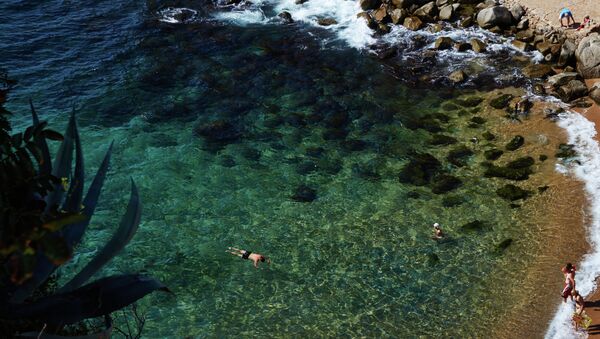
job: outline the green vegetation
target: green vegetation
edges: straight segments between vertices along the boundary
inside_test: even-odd
[[[0,72],[0,187],[0,258],[2,265],[0,272],[0,333],[11,335],[27,330],[40,330],[47,326],[46,332],[60,332],[65,325],[80,323],[84,319],[106,316],[106,327],[110,324],[110,313],[128,306],[140,298],[156,290],[168,290],[165,286],[153,278],[135,274],[104,277],[86,285],[89,279],[126,246],[137,230],[141,215],[141,202],[135,185],[132,180],[129,204],[117,231],[84,268],[62,287],[57,286],[53,276],[57,269],[71,258],[74,249],[81,241],[94,213],[109,166],[112,144],[109,148],[84,198],[84,158],[74,113],[70,118],[64,136],[47,128],[46,122],[40,122],[34,107],[30,101],[33,123],[25,131],[11,134],[11,128],[8,117],[11,113],[2,107],[15,82],[9,79],[6,72]],[[62,141],[52,164],[47,140]]]

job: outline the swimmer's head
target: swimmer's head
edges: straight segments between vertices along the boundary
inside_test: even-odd
[[[439,223],[434,223],[433,226],[434,228],[439,229],[440,227]]]
[[[263,262],[265,262],[266,258],[263,256],[262,255],[260,261]]]

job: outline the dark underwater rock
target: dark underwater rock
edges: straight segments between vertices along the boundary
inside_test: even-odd
[[[280,13],[279,12],[278,16],[284,23],[288,23],[289,24],[294,22],[294,21],[291,14],[289,12],[285,11],[284,11]]]
[[[318,158],[322,156],[325,151],[326,150],[322,147],[307,147],[305,152],[307,156],[314,157]]]
[[[431,116],[427,115],[419,118],[415,117],[406,118],[403,122],[406,127],[412,130],[421,129],[425,130],[429,132],[434,133],[441,132],[442,130],[441,126],[438,120]]]
[[[488,160],[492,160],[490,161],[496,160],[504,153],[502,150],[496,149],[489,149],[491,150],[486,150],[484,153],[484,157]]]
[[[486,226],[486,223],[482,221],[478,220],[474,220],[461,226],[461,230],[463,231],[470,232],[483,230]]]
[[[352,139],[347,139],[349,140],[342,141],[342,148],[347,151],[352,152],[362,151],[367,148],[367,142],[366,142],[362,140]]]
[[[220,158],[219,163],[220,165],[224,167],[230,168],[235,166],[236,164],[235,160],[232,156],[228,155],[224,155]]]
[[[507,179],[520,181],[521,180],[525,180],[529,178],[529,176],[532,172],[530,168],[524,168],[514,169],[510,168],[491,165],[486,170],[484,173],[484,177],[494,177]]]
[[[480,125],[484,124],[487,121],[483,118],[478,116],[475,116],[473,117],[469,120],[473,123]]]
[[[548,158],[548,156],[544,154],[541,154],[539,157],[539,161],[543,162],[547,160]]]
[[[345,139],[349,132],[348,130],[341,128],[331,128],[333,129],[328,129],[324,131],[322,137],[326,140],[340,140]]]
[[[497,109],[502,109],[508,106],[509,102],[514,98],[511,94],[500,94],[499,96],[491,100],[490,101],[490,106]]]
[[[457,141],[457,139],[453,137],[441,134],[434,134],[432,138],[428,144],[438,146],[455,144]]]
[[[556,158],[571,158],[576,156],[577,154],[575,150],[574,149],[574,145],[568,144],[560,144],[557,153],[555,154]]]
[[[296,172],[301,175],[306,175],[316,171],[317,169],[317,164],[311,161],[306,161],[302,162],[297,165]]]
[[[495,249],[497,253],[501,253],[507,249],[513,242],[513,239],[509,238],[504,240],[503,241],[496,245],[496,249]]]
[[[488,131],[487,131],[483,133],[482,136],[485,140],[490,141],[495,140],[495,135]]]
[[[497,195],[504,199],[509,201],[513,201],[523,199],[527,199],[531,193],[531,192],[523,189],[517,186],[510,184],[508,184],[500,188],[496,191]]]
[[[462,181],[454,176],[444,174],[436,176],[433,180],[432,187],[432,193],[437,194],[442,194],[456,189],[462,185]]]
[[[522,157],[512,161],[505,166],[512,169],[516,169],[527,168],[531,166],[535,163],[535,161],[532,157],[526,156],[528,157]]]
[[[454,149],[450,151],[447,157],[447,160],[452,164],[458,167],[462,167],[466,165],[467,163],[468,158],[474,154],[472,150],[465,146],[461,146],[459,147]]]
[[[465,107],[474,107],[479,105],[483,100],[483,98],[478,97],[474,96],[470,96],[470,97],[459,98],[455,100],[458,105]]]
[[[522,136],[518,135],[517,135],[506,144],[505,149],[510,151],[514,151],[521,147],[524,143],[524,139]]]
[[[420,194],[416,191],[411,191],[407,193],[407,197],[411,199],[418,199],[420,198]]]
[[[442,165],[433,155],[425,153],[415,155],[410,161],[400,172],[399,177],[399,182],[420,186],[428,184],[434,176],[440,172]]]
[[[459,195],[448,195],[442,199],[442,206],[447,207],[452,207],[460,205],[464,203],[465,201],[463,197]]]
[[[377,180],[381,179],[381,175],[377,172],[377,168],[376,164],[370,163],[361,163],[359,164],[353,164],[352,167],[352,173],[356,175],[361,178],[368,180]]]
[[[295,191],[293,195],[292,194],[292,199],[299,202],[310,202],[314,201],[317,197],[317,195],[316,190],[313,189],[305,185],[300,185]]]
[[[236,141],[240,138],[242,134],[238,127],[227,121],[223,120],[218,120],[210,122],[199,124],[193,128],[193,134],[196,136],[200,136],[205,138],[208,142],[223,143],[228,143]]]

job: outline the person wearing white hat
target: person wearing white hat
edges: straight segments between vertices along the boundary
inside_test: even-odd
[[[436,222],[436,223],[433,224],[434,232],[433,240],[434,239],[441,239],[445,236],[444,235],[440,227],[440,224]]]

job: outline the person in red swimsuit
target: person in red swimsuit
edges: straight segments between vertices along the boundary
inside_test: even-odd
[[[566,266],[561,269],[565,277],[565,286],[562,291],[561,295],[563,298],[563,302],[567,302],[567,298],[569,298],[573,301],[573,297],[571,293],[575,290],[575,268],[571,263],[567,263]]]

